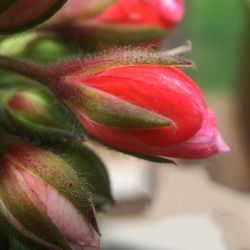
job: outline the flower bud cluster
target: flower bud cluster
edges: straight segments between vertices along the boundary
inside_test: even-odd
[[[85,145],[85,141],[94,140],[118,151],[151,161],[169,163],[173,161],[168,158],[201,159],[229,150],[218,129],[214,113],[207,105],[203,95],[197,84],[180,69],[184,67],[195,67],[191,60],[178,56],[190,50],[190,43],[172,50],[160,51],[145,46],[145,42],[152,44],[162,38],[182,20],[185,10],[183,0],[44,0],[3,0],[0,7],[0,34],[11,33],[29,28],[49,17],[66,2],[63,8],[50,20],[37,28],[36,32],[14,38],[1,38],[0,47],[0,79],[0,233],[7,249],[95,250],[100,250],[100,234],[96,217],[96,211],[103,211],[105,206],[114,203],[111,190],[109,176],[101,159]],[[104,47],[110,49],[85,56],[84,53],[90,49],[97,50]],[[82,58],[74,57],[75,52],[80,44],[83,54]],[[55,58],[62,58],[68,54],[73,57],[54,63]],[[127,43],[132,46],[113,46]],[[34,63],[41,61],[51,64]],[[18,59],[9,56],[22,57]]]

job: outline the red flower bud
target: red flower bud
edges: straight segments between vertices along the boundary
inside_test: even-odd
[[[10,33],[23,30],[31,27],[45,20],[50,16],[56,12],[65,2],[65,0],[40,0],[36,1],[32,0],[17,0],[15,1],[4,1],[3,6],[1,2],[0,13],[0,33]]]
[[[214,154],[228,151],[229,149],[222,139],[215,124],[215,119],[211,111],[207,108],[202,94],[198,87],[191,79],[178,69],[174,68],[158,66],[135,66],[124,66],[109,68],[99,73],[86,75],[80,72],[64,78],[65,90],[62,90],[65,101],[78,116],[82,124],[87,131],[96,138],[108,145],[124,150],[156,156],[163,156],[192,159],[208,157]]]
[[[91,0],[81,2],[77,0],[71,0],[61,10],[48,24],[45,28],[51,29],[61,33],[62,36],[73,37],[82,43],[84,42],[90,46],[93,46],[101,41],[105,45],[110,46],[110,43],[116,43],[127,44],[145,42],[158,40],[166,35],[167,30],[171,29],[181,21],[184,13],[184,0],[112,0],[101,1]]]
[[[172,56],[174,52],[184,52],[182,47],[171,51],[155,52],[148,50],[114,50],[110,52],[81,60],[66,61],[53,67],[45,67],[40,65],[24,64],[20,61],[16,61],[2,56],[2,69],[11,64],[11,69],[38,80],[50,87],[77,115],[85,130],[104,143],[121,150],[154,156],[161,156],[191,159],[205,158],[214,154],[229,151],[228,147],[223,141],[218,131],[213,113],[207,107],[203,96],[197,85],[187,76],[174,66],[193,66],[189,60],[180,60]],[[30,69],[26,70],[28,65]]]

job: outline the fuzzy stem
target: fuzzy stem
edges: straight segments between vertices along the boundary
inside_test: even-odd
[[[34,64],[26,61],[13,58],[6,56],[0,55],[0,67],[1,69],[10,71],[14,73],[17,73],[21,75],[29,78],[33,80],[38,81],[43,84],[48,86],[52,84],[55,80],[56,76],[53,70],[53,67],[46,66],[41,64]]]
[[[157,65],[169,67],[190,67],[195,68],[195,66],[191,60],[187,59],[179,58],[172,55],[172,51],[159,51],[157,52],[146,49],[115,48],[117,49],[107,51],[97,54],[93,56],[86,57],[82,59],[81,58],[72,60],[71,62],[67,61],[57,65],[57,70],[66,74],[73,74],[79,72],[84,75],[90,75],[98,73],[106,70],[110,68],[117,67],[139,65]],[[183,47],[181,52],[179,47],[177,52],[182,53],[183,51]],[[170,56],[166,53],[171,53],[171,56]],[[184,49],[187,50],[186,46]]]

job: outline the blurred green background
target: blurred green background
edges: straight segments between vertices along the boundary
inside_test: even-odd
[[[244,44],[245,28],[246,24],[245,19],[245,11],[243,1],[239,0],[186,0],[187,12],[183,23],[183,27],[185,30],[185,36],[193,42],[193,49],[191,55],[191,57],[197,65],[197,71],[190,72],[192,77],[203,89],[208,90],[233,91],[237,88],[237,83],[240,79],[240,69],[242,61],[243,48]]]

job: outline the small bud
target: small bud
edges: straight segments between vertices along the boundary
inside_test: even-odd
[[[1,161],[0,182],[0,211],[4,218],[1,223],[6,223],[8,227],[14,229],[15,233],[14,236],[18,234],[18,239],[25,242],[29,241],[34,242],[48,249],[80,250],[91,249],[95,250],[99,249],[99,240],[98,229],[90,195],[86,186],[84,178],[79,176],[62,158],[51,152],[20,143],[15,143],[8,146]]]
[[[76,132],[78,132],[77,127],[78,122],[71,115],[56,99],[50,92],[40,87],[35,88],[30,87],[28,88],[20,88],[10,92],[4,99],[2,110],[3,110],[3,120],[5,128],[10,132],[20,135],[24,135],[29,137],[32,139],[36,139],[40,138],[43,140],[50,142],[57,141],[61,141],[75,136]]]
[[[11,33],[24,30],[32,27],[38,24],[47,19],[57,11],[65,2],[65,0],[40,0],[36,1],[32,0],[18,0],[14,1],[8,0],[4,0],[3,6],[1,2],[0,13],[0,34],[4,34]]]

